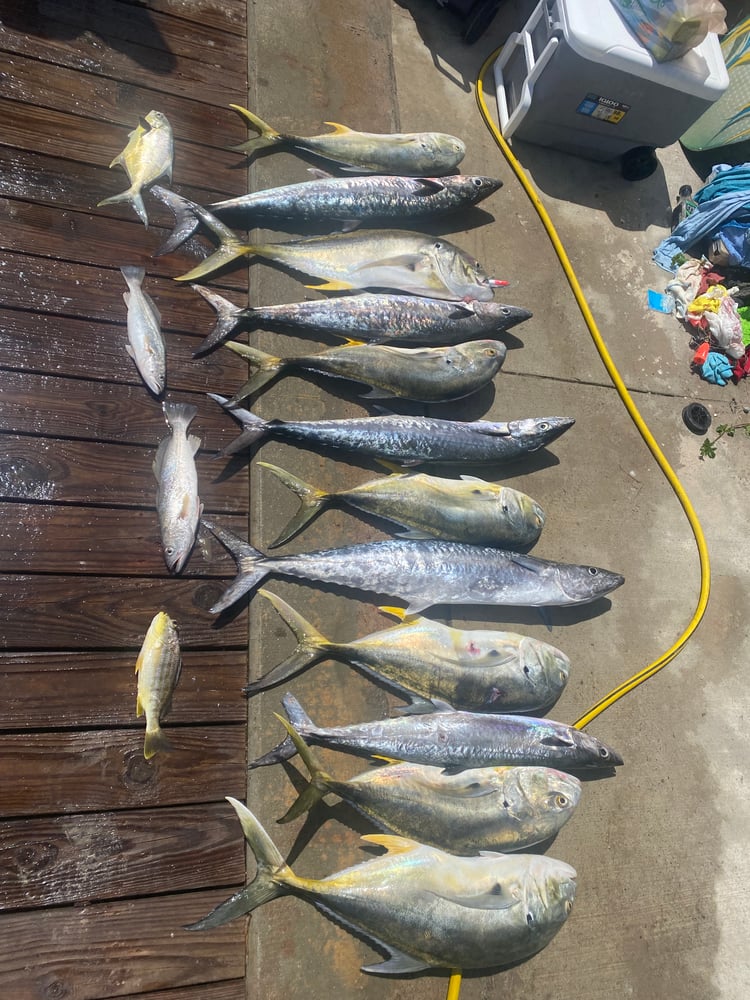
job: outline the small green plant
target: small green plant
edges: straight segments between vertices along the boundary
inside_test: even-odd
[[[745,435],[750,436],[750,422],[733,424],[721,424],[716,426],[716,434],[712,439],[706,438],[701,445],[699,456],[702,461],[705,457],[712,458],[716,457],[716,445],[721,438],[726,437],[734,437],[737,431],[743,431]]]

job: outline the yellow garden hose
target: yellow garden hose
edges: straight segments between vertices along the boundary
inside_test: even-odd
[[[655,660],[616,687],[597,702],[573,725],[580,730],[613,704],[665,667],[682,649],[698,626],[706,610],[710,591],[710,566],[708,552],[701,525],[684,489],[640,414],[607,349],[569,259],[546,210],[490,114],[485,100],[483,82],[486,72],[501,51],[501,47],[490,54],[481,66],[476,84],[476,99],[482,117],[510,166],[532,203],[553,245],[598,352],[614,386],[649,450],[667,479],[682,507],[694,535],[700,561],[700,591],[696,608],[686,628],[675,642]],[[453,970],[450,977],[447,1000],[458,1000],[461,983],[461,971]]]

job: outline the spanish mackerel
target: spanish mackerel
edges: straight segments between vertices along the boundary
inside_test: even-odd
[[[327,122],[334,130],[329,133],[308,137],[280,133],[247,109],[239,105],[230,104],[256,134],[233,149],[252,155],[263,148],[296,149],[311,153],[338,164],[342,169],[360,172],[419,176],[449,174],[456,168],[465,155],[465,145],[461,139],[445,133],[435,132],[405,133],[375,133],[359,132],[339,123]]]
[[[297,750],[310,774],[310,781],[288,811],[278,822],[285,823],[297,818],[331,793],[339,796],[381,829],[464,856],[484,851],[518,851],[542,843],[556,835],[573,814],[580,798],[581,781],[573,775],[547,767],[522,767],[512,766],[477,768],[449,775],[439,767],[402,762],[372,768],[345,780],[337,780],[323,769],[315,754],[290,725],[286,723]]]
[[[363,757],[382,757],[445,768],[450,773],[478,767],[513,766],[548,766],[562,770],[609,769],[624,762],[616,751],[589,734],[568,725],[543,718],[457,711],[444,704],[429,713],[381,719],[377,721],[338,727],[319,727],[314,724],[294,696],[288,693],[281,699],[289,721],[305,742]],[[279,745],[249,765],[254,768],[290,759],[298,752],[293,741],[289,735]]]
[[[244,244],[236,234],[207,209],[165,188],[156,185],[151,192],[172,209],[176,222],[174,231],[154,256],[171,252],[196,230],[196,218],[207,228],[220,246],[189,272],[174,279],[190,282],[211,274],[243,256],[257,256],[318,280],[317,289],[323,291],[382,289],[451,300],[493,300],[493,286],[506,283],[488,277],[477,260],[447,240],[429,235],[398,230],[370,230],[296,239],[281,243]]]
[[[385,848],[387,853],[319,880],[296,876],[255,816],[240,802],[228,797],[240,820],[244,834],[257,862],[254,880],[187,930],[208,930],[243,915],[271,900],[292,893],[308,901],[348,930],[363,935],[388,955],[387,959],[361,969],[370,973],[402,975],[434,968],[469,969],[506,965],[526,959],[546,946],[563,925],[572,908],[576,887],[576,871],[570,865],[543,855],[487,853],[477,857],[461,857],[394,835],[366,835],[362,840]]]
[[[266,306],[238,307],[214,291],[199,285],[191,285],[217,312],[216,324],[194,355],[203,354],[239,332],[259,328],[297,334],[327,334],[347,339],[364,340],[374,344],[389,342],[450,345],[503,332],[530,318],[533,313],[520,307],[494,302],[459,302],[420,296],[366,293]]]
[[[208,205],[209,210],[219,216],[240,220],[248,227],[261,225],[268,221],[284,220],[299,223],[332,223],[352,227],[362,222],[377,220],[398,220],[429,217],[478,204],[502,187],[502,180],[474,175],[456,175],[444,178],[428,177],[399,177],[387,176],[337,177],[326,176],[251,193]]]
[[[495,548],[432,540],[390,540],[269,558],[229,531],[204,520],[204,524],[231,553],[238,566],[237,577],[210,611],[215,614],[223,611],[271,574],[313,580],[391,596],[408,603],[406,613],[415,613],[436,604],[487,604],[525,606],[567,606],[588,603],[602,597],[622,584],[625,579],[618,574],[594,567],[554,562]]]
[[[226,397],[211,393],[209,397],[215,400],[242,423],[243,432],[223,450],[225,455],[234,454],[267,437],[298,444],[343,449],[396,462],[403,466],[415,466],[425,462],[473,464],[510,461],[548,445],[575,423],[574,418],[560,417],[528,418],[506,422],[477,421],[465,422],[436,418],[393,414],[369,417],[305,421],[264,420],[248,410],[230,405]]]
[[[256,370],[230,401],[230,406],[239,403],[279,376],[297,370],[324,374],[334,378],[364,383],[372,389],[361,398],[375,399],[400,398],[424,402],[443,402],[460,399],[477,392],[492,381],[505,360],[507,349],[500,341],[478,340],[453,346],[404,348],[388,345],[354,344],[332,347],[314,354],[278,358],[249,345],[230,342],[226,346],[244,359]]]
[[[402,619],[401,623],[349,642],[331,642],[281,598],[261,588],[258,593],[267,598],[297,638],[297,646],[287,658],[242,690],[249,697],[285,681],[316,663],[331,659],[349,664],[397,691],[410,705],[398,708],[398,712],[431,710],[435,699],[457,709],[503,713],[535,714],[547,711],[557,700],[567,684],[570,662],[564,653],[550,644],[525,636],[493,629],[458,629],[422,617],[407,615],[399,608],[380,608]]]

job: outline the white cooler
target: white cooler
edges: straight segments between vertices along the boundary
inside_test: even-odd
[[[673,143],[728,87],[728,77],[717,35],[709,34],[703,43],[678,60],[658,63],[636,39],[609,0],[541,0],[523,29],[509,37],[494,65],[500,129],[505,138],[511,137],[576,154],[588,159],[607,161],[638,147],[661,147]]]

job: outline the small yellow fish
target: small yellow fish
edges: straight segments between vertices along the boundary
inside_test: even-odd
[[[179,679],[181,664],[181,655],[176,625],[166,612],[158,612],[154,617],[145,636],[135,667],[138,678],[136,717],[146,716],[146,730],[144,744],[144,757],[148,760],[159,751],[172,749],[171,744],[161,729],[161,719],[170,711],[173,692]]]
[[[113,159],[109,166],[119,165],[126,171],[131,186],[123,192],[104,199],[98,203],[97,207],[124,202],[130,202],[147,229],[148,219],[142,196],[142,191],[164,175],[171,183],[173,164],[173,138],[171,126],[165,115],[159,111],[151,110],[129,135],[129,140],[124,150]]]

